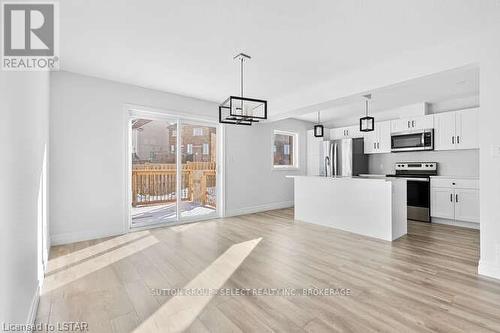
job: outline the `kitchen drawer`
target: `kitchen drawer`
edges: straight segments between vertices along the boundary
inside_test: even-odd
[[[479,189],[479,180],[471,178],[431,178],[431,188],[452,188],[473,189]]]

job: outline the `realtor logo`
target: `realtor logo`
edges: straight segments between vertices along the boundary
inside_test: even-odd
[[[58,37],[56,21],[57,15],[57,3],[14,3],[4,2],[2,5],[3,29],[2,70],[31,71],[57,70],[59,66],[59,59],[57,55],[57,42],[56,37]]]

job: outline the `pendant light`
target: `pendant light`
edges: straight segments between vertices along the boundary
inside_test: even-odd
[[[370,101],[372,96],[371,94],[363,95],[364,99],[365,97],[365,113],[366,111],[365,117],[360,118],[360,131],[365,132],[375,131],[374,130],[374,117],[372,117],[368,116],[368,112],[369,102]]]
[[[258,99],[244,97],[243,92],[243,71],[244,61],[251,59],[251,56],[241,53],[232,58],[240,61],[240,96],[229,96],[219,107],[219,122],[222,123],[240,125],[250,125],[261,120],[267,119],[267,101]]]
[[[314,136],[317,137],[323,137],[324,135],[324,128],[322,124],[321,126],[320,119],[320,113],[318,110],[318,124],[314,126]]]

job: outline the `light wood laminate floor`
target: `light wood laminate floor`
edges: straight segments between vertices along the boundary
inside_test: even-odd
[[[53,247],[47,276],[40,302],[37,322],[87,321],[91,332],[140,332],[155,331],[154,326],[162,324],[162,332],[184,328],[191,332],[376,332],[500,332],[500,281],[477,276],[479,252],[479,231],[443,225],[409,222],[407,235],[392,243],[293,220],[293,209],[285,209],[173,227],[159,228],[118,237]],[[186,286],[218,288],[349,288],[351,296],[235,296],[193,297],[152,295],[152,289],[181,288]],[[178,314],[176,308],[184,308],[184,312]]]

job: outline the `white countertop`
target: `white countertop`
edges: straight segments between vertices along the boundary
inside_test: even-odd
[[[429,176],[432,178],[452,179],[471,179],[476,180],[480,178],[476,176],[445,176],[441,175],[439,176]]]
[[[306,178],[316,178],[323,179],[326,181],[371,181],[386,182],[403,181],[407,181],[404,178],[388,177],[381,175],[363,175],[351,177],[340,176],[336,177],[315,176],[299,175],[287,175],[284,177],[291,178],[297,178],[301,177]]]

